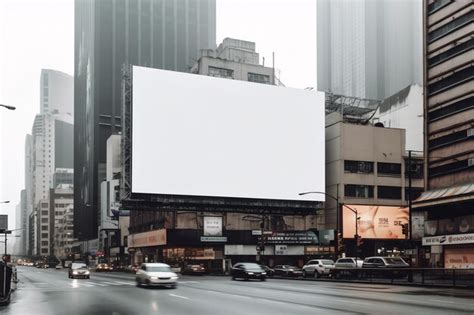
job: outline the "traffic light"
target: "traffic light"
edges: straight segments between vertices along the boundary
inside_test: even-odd
[[[338,249],[339,253],[341,253],[345,252],[344,240],[343,239],[342,233],[337,233],[337,239]]]
[[[406,223],[402,225],[402,234],[405,235],[406,238],[408,235],[408,223]]]

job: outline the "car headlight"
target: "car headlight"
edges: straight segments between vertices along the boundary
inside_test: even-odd
[[[266,272],[262,272],[262,275],[266,275]]]
[[[248,275],[253,275],[255,273],[251,272],[248,272]]]
[[[89,273],[88,269],[86,272],[85,270],[85,274],[89,274]]]
[[[293,269],[288,269],[288,271],[293,272],[295,270]]]
[[[73,274],[76,275],[79,273],[77,271],[73,271]]]
[[[179,278],[178,276],[172,276],[171,279],[175,280]]]
[[[157,277],[150,277],[151,280],[157,280],[159,278]]]

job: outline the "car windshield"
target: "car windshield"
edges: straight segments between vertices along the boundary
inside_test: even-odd
[[[402,258],[396,257],[391,257],[389,258],[385,258],[386,263],[390,264],[401,265],[406,265],[406,262],[401,259]]]
[[[171,271],[170,267],[166,266],[147,266],[146,269],[146,271],[151,272],[171,272]]]
[[[71,267],[71,269],[76,269],[87,268],[87,265],[82,263],[73,263]]]
[[[334,263],[334,261],[330,260],[321,260],[322,264],[325,265],[333,265]]]
[[[244,269],[249,270],[257,271],[261,271],[263,270],[261,266],[257,264],[253,263],[245,263],[247,264],[243,264]]]

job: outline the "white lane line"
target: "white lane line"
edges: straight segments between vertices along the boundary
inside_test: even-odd
[[[49,285],[49,283],[37,282],[31,282],[32,284],[37,285]]]
[[[178,295],[173,294],[169,294],[169,296],[170,296],[183,299],[189,300],[190,298]]]
[[[103,287],[108,285],[96,282],[87,282],[85,283],[95,286],[93,285],[98,286],[103,286]]]
[[[430,301],[440,303],[445,303],[459,305],[459,306],[463,305],[472,307],[473,305],[474,304],[470,304],[461,302],[449,301],[445,300],[429,299],[428,299],[428,301]]]
[[[135,285],[135,283],[131,282],[127,282],[115,281],[115,283],[117,283],[121,285]]]
[[[100,282],[107,285],[120,285],[114,282],[110,282],[102,281],[104,282]]]
[[[343,303],[357,304],[364,305],[370,305],[370,303],[361,302],[357,301],[344,300],[340,299],[332,299],[332,301],[335,301]]]

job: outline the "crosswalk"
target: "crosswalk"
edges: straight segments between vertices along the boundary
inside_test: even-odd
[[[129,281],[110,281],[112,280],[104,281],[99,280],[95,281],[91,280],[87,281],[77,279],[77,280],[66,281],[57,283],[35,282],[19,282],[19,288],[24,289],[44,291],[59,291],[67,288],[78,289],[82,288],[105,287],[109,287],[113,286],[120,287],[118,286],[126,287],[135,286],[135,282]]]

